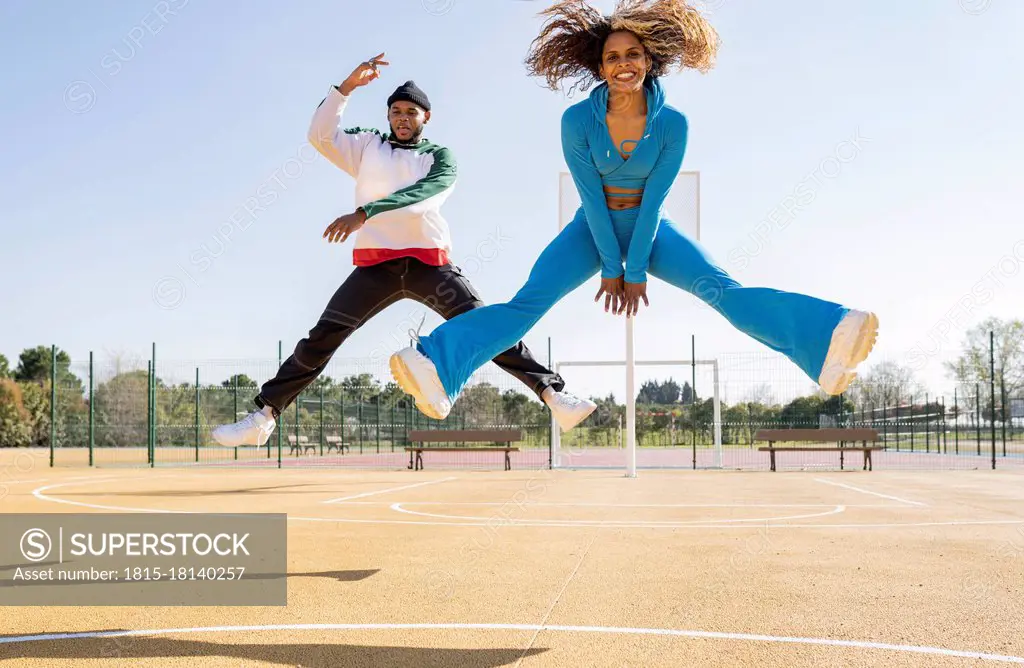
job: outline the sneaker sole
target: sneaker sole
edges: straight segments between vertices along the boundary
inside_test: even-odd
[[[270,434],[261,442],[249,443],[245,442],[235,443],[222,440],[212,433],[211,436],[216,445],[220,447],[230,448],[239,447],[264,447],[270,440]]]
[[[426,400],[423,392],[404,360],[399,353],[394,353],[389,360],[389,366],[393,377],[401,389],[414,398],[417,409],[425,415],[434,419],[443,420],[444,416],[439,415]]]
[[[848,359],[843,362],[846,370],[828,394],[836,396],[844,392],[857,376],[854,369],[868,358],[877,341],[879,322],[877,315],[873,313],[868,313],[866,321],[857,334],[857,339],[851,347],[853,352]]]
[[[568,426],[559,423],[560,428],[564,431],[569,431],[573,429],[581,423],[588,417],[596,410],[597,406],[595,405],[589,410],[576,420],[572,425]]]

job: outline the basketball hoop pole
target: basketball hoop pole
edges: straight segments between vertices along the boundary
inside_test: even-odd
[[[693,185],[677,189],[674,185],[666,204],[675,221],[685,227],[695,240],[700,240],[700,171],[680,171],[678,183]],[[627,478],[637,478],[636,459],[636,405],[634,339],[634,318],[626,318],[626,416]],[[558,228],[559,232],[568,224],[580,206],[578,194],[568,172],[561,172],[559,176],[559,205]],[[560,456],[561,437],[560,430],[552,416],[551,466],[556,468],[561,465]],[[717,439],[719,425],[719,416],[715,415]],[[687,196],[687,187],[692,188],[692,196]],[[565,364],[556,364],[556,369]]]

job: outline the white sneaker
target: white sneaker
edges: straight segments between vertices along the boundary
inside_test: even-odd
[[[840,395],[856,377],[855,368],[868,357],[877,339],[879,321],[875,314],[851,309],[837,326],[833,333],[830,345],[822,371],[818,381],[823,391],[831,395]]]
[[[409,347],[392,355],[390,359],[390,368],[395,381],[401,389],[413,397],[419,410],[429,417],[440,420],[446,419],[453,406],[444,389],[434,364],[414,347]]]
[[[225,447],[249,446],[262,446],[266,444],[275,428],[277,421],[258,410],[249,414],[241,420],[233,424],[223,425],[212,430],[212,436],[216,442]]]
[[[580,398],[568,393],[551,390],[544,393],[544,400],[550,409],[554,418],[564,432],[574,428],[594,411],[597,406],[594,402]]]

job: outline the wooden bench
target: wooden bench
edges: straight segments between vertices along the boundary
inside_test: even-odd
[[[350,446],[344,443],[342,437],[339,435],[326,435],[325,440],[327,444],[327,450],[328,454],[332,449],[337,449],[342,455],[346,449],[350,450]]]
[[[300,453],[300,449],[304,453],[307,451],[312,450],[315,454],[316,450],[315,445],[311,444],[307,436],[301,434],[297,440],[295,435],[289,435],[288,439],[290,446],[289,454],[294,452],[297,457]]]
[[[506,444],[522,440],[522,430],[420,430],[408,432],[408,440],[412,443],[447,443],[488,442],[496,445],[479,447],[443,447],[416,445],[404,448],[410,455],[409,469],[423,470],[422,456],[423,452],[504,452],[505,471],[511,470],[510,453],[520,451],[517,447],[497,445],[501,443]]]
[[[755,440],[768,441],[769,446],[757,448],[760,452],[768,451],[770,455],[770,471],[776,471],[776,452],[839,452],[841,470],[844,470],[844,459],[846,451],[861,451],[864,457],[863,470],[873,470],[871,452],[884,449],[878,445],[868,445],[868,442],[877,443],[879,439],[877,430],[865,428],[825,428],[823,429],[759,429],[754,436]],[[775,442],[789,442],[818,443],[836,440],[837,446],[820,445],[816,446],[775,447]],[[855,443],[859,441],[862,445],[846,446],[846,442]]]

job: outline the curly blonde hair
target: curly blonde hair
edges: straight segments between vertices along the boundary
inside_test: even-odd
[[[540,34],[532,43],[526,62],[528,73],[545,79],[548,89],[557,90],[563,79],[578,79],[569,92],[578,86],[584,91],[601,80],[599,72],[604,44],[610,34],[617,31],[627,31],[635,35],[644,47],[653,64],[649,76],[660,77],[672,69],[692,68],[704,73],[713,67],[719,43],[718,34],[706,19],[684,0],[619,0],[611,16],[605,16],[582,0],[561,0],[539,14],[548,18]]]

